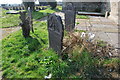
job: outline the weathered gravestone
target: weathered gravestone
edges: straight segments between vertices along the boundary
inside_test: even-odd
[[[32,21],[33,23],[32,18],[32,12],[29,7],[26,15],[26,12],[20,12],[20,18],[22,22],[23,23],[20,23],[21,28],[22,26],[23,35],[25,38],[30,36],[30,30],[31,28],[33,33],[34,31],[33,30],[33,26]]]
[[[49,47],[51,48],[59,54],[61,54],[61,51],[63,47],[63,41],[64,29],[61,17],[54,14],[52,14],[48,16],[48,26],[49,40]]]
[[[23,23],[20,23],[21,28],[22,26],[22,33],[25,38],[30,36],[30,24],[31,24],[29,20],[31,18],[27,17],[26,12],[20,12],[20,18],[22,22]]]
[[[75,9],[73,4],[71,3],[70,3],[66,5],[65,10],[65,30],[68,31],[72,31],[75,27],[75,19],[76,15],[75,17],[76,13],[75,15]]]

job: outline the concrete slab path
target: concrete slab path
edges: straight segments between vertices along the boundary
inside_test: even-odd
[[[115,53],[114,51],[113,56],[117,56],[120,57],[120,53],[119,55],[120,51],[120,39],[119,41],[120,37],[120,26],[116,26],[118,25],[113,21],[103,17],[98,17],[90,16],[90,19],[79,19],[75,21],[81,23],[75,27],[77,28],[75,29],[81,30],[85,30],[95,34],[95,40],[101,40],[107,42],[107,43],[112,45],[115,49]]]
[[[19,26],[15,27],[5,28],[0,28],[1,35],[0,36],[0,40],[1,40],[5,37],[9,35],[10,33],[20,30],[21,27]]]
[[[120,32],[117,25],[113,21],[103,17],[98,17],[90,16],[90,19],[83,19],[85,20],[81,19],[75,20],[80,23],[80,24],[76,26],[76,29],[81,30],[87,30],[95,34],[96,35],[96,39],[102,40],[107,42],[112,45],[116,48],[120,48],[120,46],[118,44],[118,36],[120,33]]]

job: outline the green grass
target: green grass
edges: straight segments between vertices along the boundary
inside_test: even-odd
[[[100,40],[96,41],[99,43],[97,45],[101,47],[104,47],[108,44],[105,42]]]
[[[39,12],[33,12],[33,19],[35,20],[40,19],[44,17],[49,15],[51,13],[57,12],[55,10],[51,10],[49,7],[48,9],[37,11]]]
[[[43,8],[48,8],[50,6],[38,6],[36,7]]]
[[[75,32],[81,32],[79,33],[83,32],[87,32],[84,30],[75,30]]]
[[[76,15],[76,18],[79,19],[89,19],[89,17],[84,15]]]
[[[4,28],[11,27],[18,26],[21,21],[19,18],[20,15],[18,14],[6,14],[6,12],[10,11],[8,10],[2,9],[2,16],[0,18],[0,24],[2,24],[0,27],[0,28]],[[41,10],[38,12],[33,12],[33,20],[41,19],[42,18],[49,15],[51,13],[57,12],[55,11],[57,10],[52,10],[49,8],[45,10]]]
[[[8,36],[2,40],[2,65],[3,77],[8,78],[43,78],[50,73],[52,73],[52,78],[74,78],[89,79],[92,77],[96,76],[100,76],[104,75],[99,73],[98,68],[95,66],[98,65],[99,61],[97,58],[92,58],[90,54],[85,50],[81,53],[79,53],[79,49],[74,49],[72,58],[67,57],[68,55],[63,54],[63,59],[55,53],[52,49],[48,49],[48,38],[47,23],[45,22],[40,22],[36,21],[35,20],[34,25],[35,34],[31,33],[31,37],[25,39],[22,35],[22,31],[21,30],[13,33]],[[106,60],[102,63],[104,64],[108,64],[111,62],[116,62],[117,60]]]
[[[76,22],[76,25],[81,24],[78,22]]]
[[[1,24],[3,25],[1,26],[0,27],[0,28],[4,28],[8,27],[17,26],[20,22],[19,18],[19,14],[7,14],[5,13],[9,11],[7,10],[2,9],[2,16],[0,17],[0,21],[3,21],[1,22],[0,23]]]
[[[33,12],[33,19],[35,20],[40,19],[46,16],[47,16],[52,13],[56,12],[56,10],[51,10],[49,7],[48,9],[37,11],[39,12]]]
[[[62,10],[62,6],[57,6],[56,8],[61,11]]]
[[[52,73],[53,77],[51,78],[58,77],[68,77],[72,75],[70,74],[76,75],[73,73],[77,72],[77,68],[78,70],[80,66],[84,66],[88,65],[88,66],[92,65],[93,61],[89,61],[91,60],[87,57],[88,53],[86,52],[85,51],[83,57],[82,55],[79,63],[79,61],[71,62],[67,58],[64,62],[53,50],[49,49],[48,48],[48,39],[47,24],[44,22],[34,22],[34,24],[35,34],[31,33],[31,37],[25,39],[22,35],[22,34],[21,30],[13,33],[11,34],[7,37],[2,40],[2,53],[3,51],[2,58],[2,64],[3,76],[9,78],[44,78],[45,75],[48,75],[48,73]],[[82,61],[84,62],[81,62]],[[88,61],[90,62],[87,62]],[[73,68],[75,69],[72,69]]]
[[[44,10],[40,10],[40,12],[45,13],[52,13],[56,12],[55,9],[51,10],[51,8],[48,8]]]
[[[100,67],[106,64],[110,64],[113,63],[118,64],[120,61],[119,59],[105,59],[104,61],[100,62],[100,60],[96,58],[91,57],[91,54],[89,53],[85,50],[81,53],[79,53],[79,48],[76,49],[72,52],[71,53],[73,57],[69,58],[68,55],[64,54],[62,58],[55,53],[52,49],[48,49],[48,38],[47,23],[45,22],[34,21],[34,26],[35,33],[30,33],[31,37],[26,38],[26,39],[22,36],[22,32],[21,30],[13,33],[8,36],[2,40],[2,54],[1,53],[0,55],[2,55],[2,59],[0,57],[0,61],[2,61],[2,69],[3,73],[3,77],[8,78],[44,78],[44,76],[46,76],[50,73],[52,73],[52,78],[65,78],[63,79],[70,78],[75,78],[88,79],[88,80],[92,77],[98,76],[102,77],[106,75],[104,74],[99,72],[99,67]],[[56,11],[54,10],[47,9],[42,11],[36,12],[33,13],[33,19],[39,19],[49,14],[49,13],[53,13]],[[85,32],[83,31],[79,31],[75,30],[78,32]],[[0,65],[1,67],[1,63]],[[47,14],[44,14],[45,13]],[[100,63],[102,64],[99,64]]]
[[[33,14],[33,20],[37,20],[49,15],[49,13],[36,12],[33,12],[32,16]]]
[[[57,70],[51,70],[53,69],[53,66],[60,66],[65,65],[65,62],[62,62],[61,59],[59,59],[57,54],[54,51],[46,49],[48,48],[48,35],[47,30],[46,23],[35,22],[34,26],[36,26],[35,29],[35,34],[32,34],[31,32],[31,37],[25,39],[22,35],[21,32],[21,30],[10,35],[2,40],[2,45],[3,43],[2,49],[3,53],[2,55],[2,59],[3,65],[2,63],[3,76],[10,78],[44,78],[45,75],[48,75],[48,71],[50,73],[55,73],[53,72]],[[57,69],[57,67],[55,68]]]

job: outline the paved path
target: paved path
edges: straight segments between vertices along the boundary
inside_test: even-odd
[[[20,29],[20,25],[19,27],[15,27],[5,28],[0,28],[0,34],[1,32],[0,39],[0,40],[7,36],[11,33],[19,30]]]
[[[118,36],[120,35],[118,35],[120,31],[118,31],[118,26],[112,21],[103,17],[90,17],[90,19],[85,20],[87,19],[77,19],[76,21],[80,23],[80,24],[76,26],[76,29],[81,30],[87,30],[91,32],[96,34],[96,39],[102,40],[107,42],[112,45],[116,48],[120,48],[120,46],[118,46]]]
[[[90,19],[78,19],[75,21],[81,23],[75,27],[77,28],[75,29],[82,30],[86,30],[95,34],[96,36],[95,35],[95,40],[101,40],[107,42],[113,46],[114,48],[115,46],[116,53],[115,51],[114,56],[120,56],[119,54],[120,52],[120,45],[119,47],[120,43],[119,41],[120,33],[119,26],[116,25],[114,21],[107,19],[103,17],[96,17],[92,16],[92,18],[90,15]]]

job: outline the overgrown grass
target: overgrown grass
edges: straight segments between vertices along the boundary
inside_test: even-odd
[[[76,18],[79,19],[89,19],[89,17],[84,15],[76,15]]]

